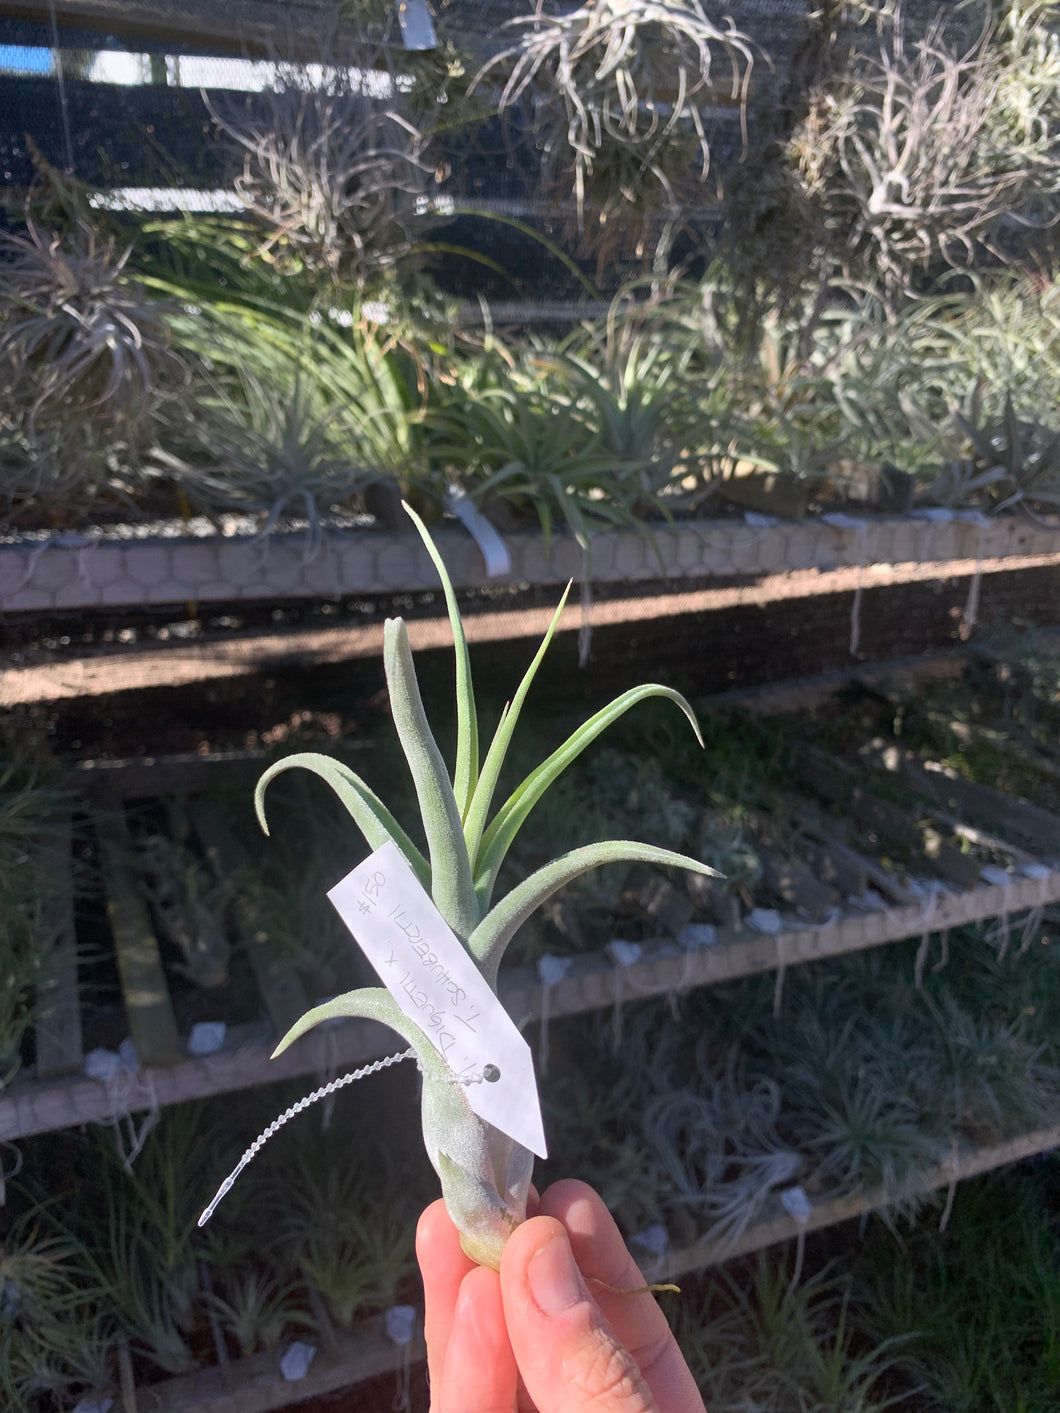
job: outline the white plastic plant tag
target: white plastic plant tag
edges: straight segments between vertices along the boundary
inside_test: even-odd
[[[911,518],[920,519],[935,523],[951,523],[957,516],[952,509],[945,507],[933,507],[919,507],[912,509],[909,513]]]
[[[122,1068],[120,1059],[116,1052],[100,1047],[92,1050],[85,1055],[82,1062],[82,1072],[87,1077],[107,1082],[115,1078]]]
[[[458,939],[451,931],[394,843],[386,842],[331,889],[327,895],[404,1014],[422,1030],[452,1070],[456,1081],[465,1084],[468,1103],[475,1114],[542,1158],[548,1156],[530,1048]]]
[[[461,522],[475,541],[483,556],[488,577],[492,578],[505,576],[511,573],[511,558],[507,547],[496,529],[477,507],[469,495],[460,487],[452,485],[444,498],[444,507]]]
[[[436,35],[430,13],[424,0],[396,0],[396,4],[403,43],[406,50],[417,51],[433,49],[437,47]]]
[[[985,883],[995,886],[1006,887],[1014,881],[1012,876],[1004,869],[996,865],[986,864],[980,870],[980,877]]]
[[[545,952],[539,958],[537,964],[537,972],[539,981],[545,986],[552,986],[557,984],[565,978],[572,964],[572,958],[559,956]]]
[[[808,1222],[813,1211],[812,1206],[804,1189],[800,1186],[793,1186],[783,1190],[779,1194],[779,1199],[786,1212],[801,1226],[805,1226]]]
[[[764,935],[775,936],[782,931],[782,923],[779,913],[775,910],[755,907],[749,911],[744,920],[751,929]]]
[[[632,1234],[629,1241],[630,1246],[646,1253],[655,1262],[661,1261],[669,1254],[671,1247],[670,1237],[664,1225],[655,1223],[639,1232]]]
[[[866,522],[862,519],[838,512],[821,515],[821,522],[837,529],[857,531],[866,529]]]
[[[688,923],[678,932],[677,940],[680,946],[686,950],[693,951],[714,945],[716,941],[716,930],[713,924],[706,923]]]
[[[306,1377],[317,1351],[315,1346],[296,1340],[289,1347],[280,1360],[279,1367],[283,1379],[288,1382],[297,1382]]]
[[[192,1026],[186,1045],[187,1055],[195,1057],[209,1056],[217,1053],[223,1046],[227,1028],[225,1022],[216,1021],[214,1022],[198,1022]]]
[[[606,946],[605,950],[620,967],[628,967],[635,964],[640,958],[642,954],[642,946],[638,943],[620,939],[612,939]]]
[[[384,1331],[388,1339],[397,1346],[404,1346],[410,1343],[414,1337],[416,1330],[417,1312],[416,1307],[409,1305],[395,1305],[387,1309],[384,1314]]]

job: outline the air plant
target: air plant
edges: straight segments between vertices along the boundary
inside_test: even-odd
[[[144,891],[155,911],[161,931],[183,954],[183,973],[197,985],[207,989],[222,987],[227,983],[230,948],[224,925],[224,916],[231,898],[231,884],[213,877],[209,865],[199,859],[180,841],[161,834],[151,834],[138,841],[137,852]]]
[[[151,361],[166,353],[166,338],[159,305],[148,299],[126,269],[133,248],[119,251],[114,240],[81,223],[70,236],[55,235],[30,222],[25,235],[4,233],[0,249],[8,258],[0,304],[0,358],[19,372],[18,388],[28,400],[30,428],[54,414],[106,414],[120,424],[134,423],[148,409],[155,376]]]
[[[286,1331],[292,1326],[312,1327],[312,1317],[298,1307],[293,1298],[297,1288],[295,1282],[280,1286],[271,1276],[252,1267],[225,1275],[223,1293],[206,1297],[208,1306],[216,1316],[222,1328],[235,1339],[242,1357],[248,1357],[261,1348],[272,1350],[278,1346]]]
[[[149,298],[127,269],[131,253],[81,221],[66,236],[50,233],[31,221],[24,234],[0,233],[0,256],[6,256],[0,299],[0,457],[3,499],[14,505],[48,499],[61,508],[105,494],[124,500],[152,434],[152,419],[164,389],[182,376],[180,362],[170,350],[162,303]]]
[[[264,112],[258,99],[242,108],[209,106],[216,125],[244,157],[243,173],[236,179],[236,190],[248,212],[264,224],[267,234],[260,253],[321,270],[337,281],[362,288],[371,278],[410,252],[413,230],[422,229],[428,212],[427,191],[432,165],[422,161],[423,138],[418,128],[396,111],[394,87],[382,74],[375,74],[391,92],[390,98],[371,92],[369,76],[359,86],[340,85],[311,90],[294,83],[270,92]]]
[[[318,1292],[335,1321],[348,1328],[359,1310],[383,1308],[393,1302],[398,1288],[414,1266],[412,1225],[408,1220],[408,1185],[398,1197],[387,1175],[372,1170],[360,1133],[338,1132],[334,1124],[326,1131],[287,1145],[287,1161],[261,1185],[259,1200],[276,1235],[266,1255],[282,1276]]]
[[[556,630],[566,598],[565,592],[542,644],[500,720],[491,744],[480,764],[478,728],[468,650],[453,588],[440,556],[419,519],[410,512],[442,580],[456,647],[457,752],[451,780],[424,713],[404,620],[387,620],[384,635],[384,666],[396,730],[415,785],[428,852],[425,858],[386,806],[352,770],[322,755],[298,754],[276,763],[260,778],[255,798],[259,819],[265,829],[264,796],[271,779],[293,766],[313,770],[336,791],[372,849],[392,841],[493,990],[505,951],[521,924],[553,893],[591,868],[622,860],[665,864],[708,874],[713,870],[686,856],[632,841],[611,841],[575,849],[533,873],[494,905],[491,900],[500,867],[524,820],[553,781],[612,723],[638,702],[657,696],[674,701],[700,735],[691,707],[674,689],[652,683],[632,688],[601,709],[522,782],[490,819],[494,792],[534,675]],[[282,1038],[277,1054],[318,1023],[343,1016],[359,1016],[387,1023],[414,1049],[423,1077],[422,1116],[425,1145],[464,1248],[473,1259],[496,1268],[507,1236],[524,1218],[534,1156],[527,1150],[473,1113],[466,1093],[422,1031],[408,1020],[385,989],[361,989],[310,1010]]]
[[[1017,22],[997,28],[990,14],[975,42],[961,53],[947,42],[942,24],[935,24],[907,53],[899,24],[876,56],[861,54],[841,82],[830,82],[813,95],[808,116],[792,137],[788,150],[808,197],[816,203],[836,265],[865,270],[894,293],[907,288],[916,270],[971,265],[984,248],[1005,259],[997,237],[1007,217],[1025,226],[1048,225],[1053,219],[1059,162],[1054,114],[1060,75],[1054,38],[1039,45],[1028,17],[1047,13],[1053,7],[1031,0],[1014,8]]]
[[[1032,507],[1054,511],[1060,504],[1060,432],[1035,419],[1027,421],[1016,413],[1011,392],[1007,393],[1002,415],[998,420],[982,420],[978,392],[974,393],[967,414],[955,409],[952,418],[968,454],[950,464],[931,490],[935,498],[946,504],[979,504],[995,512],[1015,506],[1029,512]]]
[[[760,1254],[754,1269],[741,1278],[725,1269],[715,1270],[698,1290],[693,1288],[679,1315],[676,1333],[684,1353],[711,1408],[774,1413],[880,1413],[905,1401],[905,1391],[893,1392],[894,1369],[901,1366],[900,1337],[872,1342],[861,1352],[860,1332],[851,1316],[851,1285],[825,1270],[794,1284],[785,1261]]]
[[[532,381],[517,385],[506,372],[503,378],[473,389],[459,386],[441,396],[427,414],[431,457],[451,475],[454,467],[461,467],[458,477],[477,501],[501,500],[517,508],[533,509],[547,542],[557,521],[564,522],[585,550],[593,531],[634,525],[639,485],[618,463],[597,432]]]
[[[730,23],[724,28],[712,22],[699,0],[588,0],[578,8],[563,14],[549,14],[538,4],[532,14],[509,22],[522,31],[515,43],[492,58],[476,76],[475,84],[499,70],[508,74],[498,102],[501,113],[528,98],[543,154],[543,177],[546,187],[575,202],[577,232],[585,234],[587,210],[596,220],[592,247],[600,252],[615,241],[632,208],[648,219],[659,211],[672,222],[678,214],[678,192],[698,157],[700,181],[707,179],[710,151],[700,107],[717,100],[713,70],[719,55],[727,68],[727,95],[744,107],[754,55],[750,41]]]
[[[64,817],[68,817],[69,799],[34,768],[16,760],[0,762],[0,1090],[20,1068],[20,1045],[37,1012],[36,995],[48,975],[48,961],[54,939],[47,923],[46,901],[52,870],[69,867],[68,839],[64,858]]]
[[[244,510],[264,515],[263,534],[270,534],[285,516],[299,515],[307,521],[314,544],[322,533],[322,518],[334,505],[344,503],[376,477],[352,460],[349,440],[343,433],[350,420],[346,407],[327,405],[320,390],[302,370],[291,366],[288,383],[268,383],[244,368],[231,390],[218,382],[204,388],[192,414],[187,406],[173,408],[169,420],[179,452],[157,448],[152,459],[160,471],[176,477],[194,504],[210,509]]]

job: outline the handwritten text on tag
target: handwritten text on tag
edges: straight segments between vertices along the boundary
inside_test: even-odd
[[[475,1114],[541,1157],[548,1156],[530,1049],[466,950],[445,922],[396,846],[390,841],[379,848],[329,891],[329,898],[404,1014],[422,1030],[446,1061],[457,1081],[465,1081],[468,1103]]]

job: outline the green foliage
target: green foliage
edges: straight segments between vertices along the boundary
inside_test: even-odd
[[[379,283],[382,273],[408,254],[415,234],[426,228],[428,169],[422,158],[424,138],[416,126],[397,111],[393,79],[388,96],[370,94],[367,78],[356,82],[336,78],[316,88],[298,81],[293,69],[285,85],[265,92],[266,101],[211,103],[211,116],[243,161],[243,171],[236,181],[236,192],[264,235],[258,255],[329,276],[334,282],[358,290]]]
[[[898,1371],[936,1407],[959,1413],[1046,1413],[1060,1395],[1060,1296],[1060,1234],[1049,1185],[1055,1181],[1056,1159],[1048,1156],[1031,1166],[961,1185],[944,1231],[930,1218],[902,1237],[900,1253],[884,1231],[874,1228],[853,1266],[862,1303],[858,1323],[869,1340],[898,1336],[904,1340],[896,1361]]]
[[[282,1287],[271,1277],[252,1267],[228,1273],[224,1280],[223,1294],[215,1294],[206,1302],[223,1330],[233,1338],[242,1357],[248,1357],[260,1349],[275,1350],[290,1328],[313,1326],[312,1318],[295,1303],[294,1295],[297,1288],[293,1282]]]
[[[8,1406],[19,1410],[62,1404],[84,1386],[103,1392],[110,1383],[106,1344],[96,1307],[102,1292],[87,1255],[75,1240],[47,1231],[47,1216],[31,1210],[13,1222],[0,1242],[0,1389]]]
[[[993,1143],[1052,1122],[1060,1092],[1060,1048],[1049,1024],[1060,976],[1051,946],[1001,960],[983,932],[969,929],[951,939],[951,964],[916,983],[915,942],[879,948],[857,956],[793,969],[786,977],[778,1015],[772,1015],[776,978],[753,978],[683,996],[680,1025],[665,1002],[643,1003],[626,1016],[617,1049],[613,1017],[552,1023],[550,1049],[563,1057],[562,1076],[544,1085],[557,1173],[574,1164],[586,1179],[609,1186],[628,1230],[662,1220],[677,1247],[704,1236],[730,1243],[757,1217],[769,1195],[797,1182],[818,1199],[853,1193],[885,1195],[887,1223],[914,1212],[927,1200],[918,1179],[963,1143]],[[589,1129],[596,1135],[587,1147],[580,1135]]]
[[[714,1413],[733,1413],[748,1406],[765,1413],[880,1413],[903,1402],[904,1393],[893,1394],[893,1370],[900,1360],[901,1337],[885,1340],[863,1350],[852,1309],[851,1282],[826,1270],[796,1285],[783,1262],[760,1255],[754,1268],[739,1273],[715,1272],[682,1302],[675,1332],[707,1402]]]
[[[163,311],[143,290],[128,267],[132,251],[82,221],[66,234],[48,232],[31,221],[24,235],[7,232],[0,239],[5,274],[0,290],[0,493],[8,507],[33,498],[54,506],[81,509],[98,497],[120,503],[140,485],[138,467],[145,448],[150,445],[153,415],[167,386],[180,381],[180,365],[169,349]],[[69,430],[74,424],[78,429],[76,451]]]
[[[46,772],[25,759],[0,760],[0,1090],[20,1068],[20,1044],[36,1015],[37,989],[47,980],[50,954],[54,940],[46,907],[53,870],[70,867],[62,849],[69,848],[69,835],[63,831],[71,807],[67,795],[48,779]]]
[[[358,1316],[378,1311],[393,1303],[414,1268],[413,1242],[417,1183],[394,1185],[385,1158],[382,1167],[366,1153],[363,1135],[344,1135],[331,1129],[324,1133],[304,1135],[287,1144],[276,1168],[261,1180],[259,1204],[272,1234],[265,1246],[282,1279],[308,1286],[321,1296],[331,1317],[341,1326],[348,1329]]]
[[[977,416],[979,398],[974,398],[970,416],[954,411],[954,420],[969,452],[966,458],[950,464],[943,478],[933,489],[937,498],[953,503],[978,499],[980,503],[997,510],[1014,505],[1030,510],[1054,510],[1060,503],[1060,432],[1035,421],[1023,420],[1016,414],[1010,392],[1006,397],[1001,421],[982,423]]]

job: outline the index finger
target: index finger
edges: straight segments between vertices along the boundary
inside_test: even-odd
[[[425,1304],[424,1331],[428,1354],[428,1374],[433,1387],[440,1387],[445,1355],[451,1337],[457,1302],[462,1281],[476,1267],[460,1246],[459,1235],[441,1198],[427,1207],[419,1219],[416,1235],[416,1253],[423,1281]]]
[[[541,1195],[539,1213],[557,1218],[567,1230],[577,1266],[590,1285],[591,1294],[616,1335],[633,1356],[659,1408],[684,1413],[702,1413],[703,1402],[663,1312],[652,1293],[627,1294],[645,1285],[645,1279],[628,1249],[608,1209],[593,1188],[576,1180],[561,1180],[550,1187]]]

